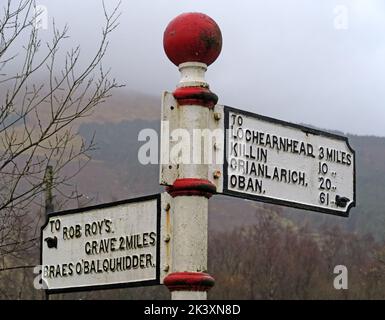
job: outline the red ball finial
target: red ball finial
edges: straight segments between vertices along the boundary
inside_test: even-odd
[[[209,65],[215,61],[221,52],[222,44],[222,38],[221,31],[215,21],[207,15],[200,13],[184,13],[173,19],[168,25],[164,33],[163,44],[165,52],[169,59],[177,66],[185,62],[200,62]]]

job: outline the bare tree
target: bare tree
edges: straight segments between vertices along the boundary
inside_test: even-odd
[[[68,51],[61,52],[61,47],[65,46],[68,36],[67,25],[60,31],[52,21],[52,39],[44,45],[38,26],[42,13],[33,0],[24,0],[14,1],[8,0],[0,13],[0,255],[31,246],[31,234],[37,234],[36,219],[32,212],[42,205],[41,195],[44,190],[44,174],[47,166],[51,166],[54,179],[51,187],[58,193],[62,192],[61,186],[68,184],[71,178],[76,175],[89,159],[89,151],[95,147],[93,142],[87,144],[73,129],[76,121],[89,115],[97,105],[104,102],[110,95],[113,89],[119,87],[115,79],[110,79],[109,72],[103,70],[102,61],[108,47],[109,34],[118,26],[119,4],[108,14],[103,2],[105,24],[101,32],[101,38],[95,54],[85,63],[78,46]]]

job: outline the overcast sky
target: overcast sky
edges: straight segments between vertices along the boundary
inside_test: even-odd
[[[193,11],[206,13],[216,21],[222,30],[223,40],[223,50],[217,61],[208,68],[207,77],[212,89],[219,97],[219,103],[292,122],[309,124],[324,128],[357,134],[385,135],[385,0],[251,0],[247,1],[221,0],[186,1],[174,0],[142,0],[138,1],[122,0],[120,25],[111,38],[111,45],[104,64],[112,67],[114,76],[127,86],[125,90],[131,89],[158,96],[164,90],[173,90],[179,79],[177,68],[165,56],[162,43],[163,32],[169,21],[180,13]],[[59,26],[69,23],[72,42],[81,44],[83,55],[94,52],[103,22],[103,12],[100,0],[42,0],[36,2],[47,7],[50,20],[54,18]],[[111,8],[116,1],[106,0]]]

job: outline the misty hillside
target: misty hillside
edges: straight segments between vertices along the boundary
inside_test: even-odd
[[[102,106],[103,110],[114,110],[110,120],[107,115],[102,121],[96,117],[94,123],[89,119],[79,127],[79,133],[89,141],[94,134],[98,149],[93,152],[92,160],[89,164],[77,178],[77,184],[80,191],[96,202],[111,201],[141,195],[162,192],[163,188],[158,183],[159,170],[157,165],[142,166],[137,159],[137,151],[144,142],[138,142],[137,137],[140,130],[146,128],[151,128],[159,132],[160,121],[155,119],[160,115],[160,100],[146,98],[141,104],[141,96],[131,98],[127,105],[128,109],[141,111],[132,115],[133,119],[127,119],[128,113],[121,117],[122,121],[117,121],[119,117],[118,110],[124,110],[123,106],[115,107]],[[352,209],[348,219],[306,211],[221,196],[214,197],[210,204],[210,228],[218,230],[229,229],[239,225],[246,225],[252,223],[255,218],[256,208],[270,210],[279,211],[292,220],[301,223],[307,223],[315,228],[325,225],[337,225],[349,232],[356,232],[360,234],[371,234],[378,239],[384,239],[385,217],[385,210],[383,206],[382,193],[385,188],[385,138],[378,137],[349,135],[350,144],[356,150],[357,174],[357,207]],[[124,104],[123,99],[115,98],[120,103]]]

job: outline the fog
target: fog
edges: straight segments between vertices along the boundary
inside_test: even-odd
[[[162,43],[163,32],[169,21],[180,13],[195,11],[206,13],[216,21],[222,30],[223,40],[223,50],[217,61],[208,68],[207,77],[212,89],[219,97],[219,103],[292,122],[309,124],[322,128],[357,134],[385,136],[385,89],[385,2],[381,0],[316,0],[212,1],[149,0],[133,1],[123,0],[121,6],[120,27],[111,35],[109,51],[104,64],[112,68],[112,75],[127,86],[123,90],[134,90],[157,96],[164,90],[173,90],[180,78],[177,69],[165,56]],[[80,44],[85,57],[95,51],[103,23],[103,13],[101,1],[91,0],[46,0],[36,2],[47,8],[50,21],[54,18],[59,27],[68,22],[71,39],[66,44]],[[42,30],[43,37],[49,37],[51,30],[50,24],[46,30]],[[112,8],[117,1],[108,0],[108,9]]]

